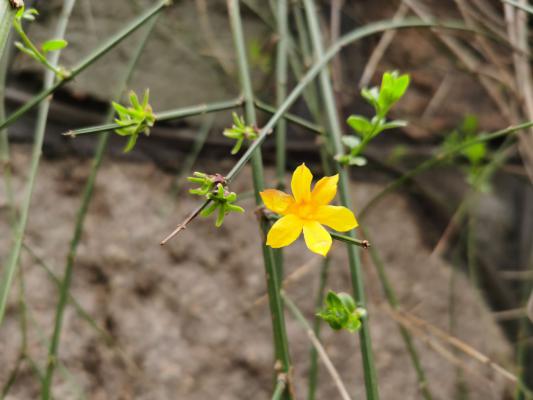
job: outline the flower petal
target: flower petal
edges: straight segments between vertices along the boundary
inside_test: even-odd
[[[304,236],[307,247],[313,252],[321,255],[326,256],[330,249],[332,244],[332,240],[331,236],[327,230],[319,223],[315,221],[309,221],[304,224],[303,229]]]
[[[309,169],[308,169],[303,162],[301,165],[297,167],[292,176],[291,185],[292,193],[296,201],[309,201],[311,196],[311,184],[313,176]]]
[[[303,221],[298,216],[290,214],[283,217],[274,223],[274,224],[268,232],[266,244],[274,248],[278,248],[290,245],[293,242],[297,239],[302,231],[303,225]]]
[[[313,216],[319,223],[326,225],[337,231],[343,232],[351,230],[358,226],[358,223],[352,211],[346,207],[340,206],[324,205],[318,207]]]
[[[311,199],[315,204],[322,205],[326,205],[330,203],[334,198],[336,194],[337,190],[337,184],[339,179],[339,175],[337,174],[333,176],[329,176],[324,177],[317,182],[314,187],[311,194]]]
[[[294,202],[293,196],[278,190],[272,189],[268,189],[259,193],[266,207],[270,210],[278,214],[283,214]]]

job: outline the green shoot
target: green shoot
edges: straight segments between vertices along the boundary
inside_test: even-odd
[[[125,107],[116,102],[112,102],[112,105],[119,116],[115,120],[116,123],[122,127],[115,129],[116,133],[122,136],[128,136],[130,137],[124,149],[124,153],[131,151],[134,147],[137,141],[139,134],[143,133],[148,137],[150,133],[150,128],[154,126],[156,118],[149,103],[149,91],[147,88],[144,94],[142,103],[141,104],[135,92],[130,91],[129,96],[131,107]]]
[[[235,139],[237,141],[231,151],[232,156],[233,155],[239,152],[245,139],[248,140],[253,140],[257,139],[258,135],[257,129],[251,126],[246,125],[243,117],[239,117],[236,113],[232,113],[234,123],[231,128],[226,129],[223,131],[223,135],[231,139]]]
[[[60,50],[64,48],[69,44],[65,39],[52,39],[47,41],[41,45],[41,50],[38,49],[24,31],[22,24],[23,20],[31,22],[35,20],[35,16],[39,14],[36,9],[32,8],[26,10],[24,6],[21,6],[16,12],[13,19],[13,26],[21,38],[22,42],[15,42],[15,46],[22,52],[28,55],[41,64],[50,70],[54,72],[59,79],[65,79],[70,76],[70,72],[64,68],[59,66],[55,66],[50,63],[46,57],[47,53]]]
[[[336,158],[341,164],[353,166],[362,166],[366,165],[366,160],[361,154],[369,142],[383,131],[406,126],[408,122],[400,120],[387,121],[386,116],[394,104],[399,101],[406,91],[410,82],[410,78],[408,74],[400,75],[396,71],[384,73],[380,88],[376,87],[369,89],[362,89],[361,94],[364,99],[374,108],[375,116],[370,120],[364,116],[358,115],[351,115],[347,120],[348,125],[353,129],[357,136],[344,136],[342,139],[343,144],[349,149],[349,153],[345,155],[337,155]]]
[[[206,217],[218,210],[215,225],[216,227],[220,227],[223,223],[225,216],[231,212],[243,213],[244,209],[241,207],[234,204],[237,200],[237,193],[227,191],[227,184],[225,178],[219,174],[210,175],[200,172],[194,172],[192,177],[187,177],[189,181],[200,185],[198,188],[189,190],[189,193],[196,195],[205,197],[210,203],[206,208],[202,210],[200,214],[202,217]]]
[[[336,293],[332,291],[329,291],[326,297],[325,306],[319,313],[315,314],[329,324],[332,329],[337,330],[345,329],[352,333],[358,331],[361,326],[361,320],[366,314],[366,310],[357,307],[353,298],[348,293]]]

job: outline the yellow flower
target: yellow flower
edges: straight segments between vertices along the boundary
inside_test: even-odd
[[[338,175],[323,178],[319,180],[311,192],[311,185],[313,177],[309,169],[302,163],[293,173],[291,184],[292,196],[279,190],[268,189],[260,193],[266,208],[283,216],[275,222],[268,233],[266,244],[274,248],[288,246],[298,238],[303,230],[306,245],[312,251],[325,257],[329,251],[332,243],[331,234],[321,225],[325,225],[337,231],[343,232],[348,231],[359,225],[352,211],[345,207],[328,205],[334,198],[337,191]]]

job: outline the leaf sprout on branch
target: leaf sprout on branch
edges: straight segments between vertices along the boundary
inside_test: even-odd
[[[231,151],[232,156],[233,155],[239,152],[244,140],[255,140],[258,136],[258,132],[257,128],[250,126],[246,125],[243,116],[239,117],[235,112],[232,114],[234,123],[231,128],[228,128],[223,131],[223,135],[231,139],[235,139],[236,143],[235,144]]]
[[[408,122],[401,120],[397,120],[387,121],[386,117],[392,106],[402,98],[406,91],[410,82],[410,78],[408,74],[401,75],[396,71],[384,73],[380,88],[374,87],[369,89],[365,88],[361,90],[361,95],[374,109],[375,115],[371,120],[361,115],[351,115],[347,120],[348,125],[354,130],[357,136],[343,136],[341,140],[349,150],[348,154],[336,156],[337,161],[344,165],[365,166],[367,161],[361,154],[371,140],[381,133],[382,131],[406,126]]]
[[[218,210],[215,225],[218,229],[223,223],[225,216],[232,212],[244,213],[244,209],[238,205],[234,204],[237,200],[237,194],[227,190],[227,183],[225,178],[221,174],[210,175],[200,172],[194,172],[193,176],[186,178],[191,182],[201,185],[198,188],[189,190],[189,193],[204,197],[211,202],[207,207],[200,212],[201,217],[206,217]]]
[[[358,331],[361,326],[361,318],[364,318],[367,314],[365,309],[356,306],[354,298],[347,293],[336,293],[330,290],[327,295],[324,308],[318,313],[316,315],[328,323],[331,329],[338,331],[344,329],[352,333]]]
[[[22,24],[23,20],[28,21],[34,21],[36,15],[39,15],[38,11],[34,8],[27,9],[22,5],[13,16],[13,26],[23,42],[16,41],[14,44],[20,51],[28,55],[47,68],[55,73],[56,76],[60,79],[66,79],[70,77],[70,72],[66,69],[60,66],[55,66],[50,63],[46,57],[47,53],[60,50],[64,48],[69,44],[65,39],[51,39],[42,44],[40,51],[28,36],[24,30]]]
[[[328,323],[333,330],[340,330],[345,329],[352,333],[358,331],[361,326],[361,318],[364,318],[367,314],[366,310],[357,306],[354,300],[348,293],[336,293],[332,291],[329,291],[325,300],[325,307],[318,313],[316,315]]]
[[[128,136],[130,137],[124,149],[124,153],[131,151],[134,147],[137,141],[139,134],[143,133],[148,137],[150,133],[150,128],[154,126],[156,118],[149,103],[149,89],[145,89],[142,103],[140,103],[135,91],[130,91],[129,96],[131,107],[125,107],[118,103],[112,101],[112,105],[119,116],[115,120],[115,122],[122,127],[114,130],[116,133],[122,136]]]

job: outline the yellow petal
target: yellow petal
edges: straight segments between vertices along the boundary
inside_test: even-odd
[[[290,245],[293,242],[297,239],[302,231],[303,225],[302,219],[295,215],[291,214],[283,217],[274,223],[267,235],[267,240],[266,244],[274,248],[278,248]]]
[[[327,230],[319,223],[315,221],[309,221],[304,224],[303,229],[304,236],[307,247],[313,252],[321,255],[325,257],[331,248],[332,240],[331,236]]]
[[[320,223],[328,226],[337,231],[343,232],[351,230],[358,226],[358,223],[353,213],[350,209],[341,206],[323,205],[324,206],[319,206],[313,215],[314,219]]]
[[[309,201],[311,196],[311,184],[313,176],[310,171],[303,162],[301,165],[297,167],[292,176],[291,185],[292,193],[296,201]]]
[[[311,195],[311,199],[313,203],[321,205],[326,205],[330,203],[334,198],[336,194],[337,190],[337,185],[339,177],[337,173],[336,175],[328,177],[324,177],[317,182],[313,189]]]
[[[268,189],[259,193],[266,207],[267,208],[275,213],[282,214],[293,204],[294,200],[292,196],[288,194],[278,190],[272,189]]]

